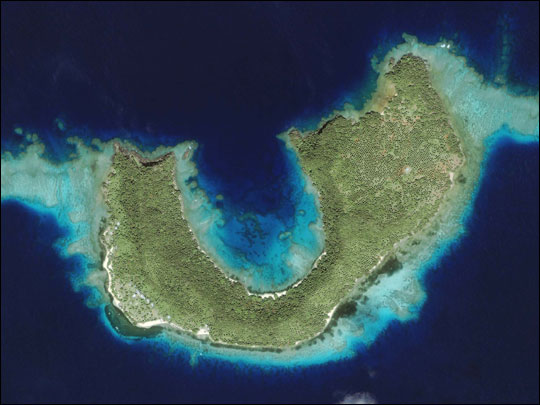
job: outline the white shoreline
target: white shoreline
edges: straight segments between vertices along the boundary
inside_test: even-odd
[[[103,245],[105,246],[106,254],[102,265],[108,276],[108,282],[106,288],[107,292],[111,295],[113,305],[124,314],[129,321],[135,326],[144,329],[148,329],[157,326],[165,327],[169,328],[193,335],[197,338],[203,340],[208,340],[215,343],[238,348],[257,349],[269,348],[274,346],[248,345],[234,344],[213,339],[210,334],[210,329],[207,324],[201,328],[196,332],[182,327],[175,323],[161,318],[143,322],[135,322],[124,309],[121,301],[116,296],[112,290],[112,266],[110,258],[112,254],[113,247],[108,245],[105,239],[105,235],[113,236],[113,230],[107,226],[103,234]],[[251,294],[246,287],[246,292],[250,295],[256,295],[262,299],[279,297],[284,296],[289,289],[295,288],[302,283],[303,279],[293,285],[288,289],[284,291],[276,293],[258,294]],[[295,342],[293,347],[310,340],[320,335],[326,328],[330,322],[334,313],[341,303],[340,301],[328,314],[328,316],[323,329],[320,333],[313,337]],[[318,263],[322,257],[327,254],[324,250],[314,263],[313,268],[316,268]]]

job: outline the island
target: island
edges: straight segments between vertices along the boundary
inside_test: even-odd
[[[468,181],[462,172],[465,160],[458,131],[454,128],[445,105],[432,85],[426,59],[408,53],[388,61],[387,71],[379,77],[378,90],[364,111],[355,115],[337,114],[326,121],[316,130],[303,133],[293,128],[280,137],[297,155],[304,174],[318,191],[325,238],[325,249],[304,278],[286,290],[267,294],[252,293],[239,281],[226,276],[212,256],[203,250],[184,213],[184,202],[176,170],[179,159],[190,159],[196,144],[188,145],[181,156],[171,152],[152,159],[143,157],[137,151],[115,143],[111,166],[103,186],[103,194],[108,213],[101,239],[105,252],[103,264],[108,276],[107,287],[114,305],[136,326],[146,328],[157,325],[165,326],[217,344],[248,348],[279,349],[296,346],[315,338],[328,328],[334,317],[354,310],[355,302],[380,274],[396,271],[401,265],[396,254],[402,240],[418,245],[423,236],[435,234],[435,221],[451,189]]]

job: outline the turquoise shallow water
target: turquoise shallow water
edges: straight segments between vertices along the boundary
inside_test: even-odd
[[[183,195],[184,212],[201,246],[227,275],[240,279],[247,287],[261,292],[278,290],[302,278],[323,249],[323,236],[317,204],[316,193],[302,174],[294,154],[281,139],[274,139],[280,153],[271,156],[282,162],[273,166],[278,182],[264,182],[266,200],[259,198],[260,204],[253,204],[253,191],[262,187],[254,183],[237,190],[246,201],[244,210],[229,201],[240,198],[217,180],[209,180],[207,168],[197,156],[205,147],[194,143],[183,143],[173,148],[178,163],[176,177]],[[449,244],[461,234],[466,207],[470,207],[471,189],[444,209],[436,235],[427,239],[413,255],[402,259],[403,269],[387,277],[383,277],[364,294],[365,299],[358,302],[356,316],[338,320],[331,334],[325,334],[312,345],[280,353],[247,351],[212,347],[205,343],[168,332],[159,337],[163,342],[196,355],[202,350],[211,357],[242,360],[247,363],[278,365],[306,365],[353,357],[360,347],[369,346],[392,322],[415,319],[426,297],[422,283],[423,269],[435,263]],[[75,285],[95,285],[105,303],[109,300],[103,289],[105,275],[100,266],[101,250],[98,240],[100,222],[106,211],[100,189],[107,173],[113,151],[112,144],[95,141],[93,146],[70,138],[70,148],[76,152],[74,159],[51,163],[47,158],[47,152],[38,140],[15,158],[7,153],[2,157],[2,199],[14,198],[52,213],[61,224],[72,230],[70,244],[65,246],[63,254],[83,253],[88,259],[88,269]],[[465,64],[464,60],[447,51],[446,43],[431,47],[420,44],[413,38],[405,36],[406,42],[392,50],[397,56],[407,52],[416,52],[431,63],[436,89],[448,100],[455,120],[466,124],[465,147],[469,161],[469,187],[473,187],[479,175],[480,164],[484,157],[485,140],[497,138],[494,132],[511,130],[529,135],[534,143],[538,140],[538,99],[516,97],[482,83],[480,77]],[[150,159],[170,150],[167,146],[145,153]],[[185,153],[192,158],[183,159]]]
[[[314,262],[322,252],[324,244],[324,235],[316,191],[309,185],[299,166],[295,153],[283,144],[280,148],[285,160],[280,183],[271,185],[280,203],[276,208],[270,208],[264,202],[256,206],[257,210],[249,211],[240,210],[228,201],[229,195],[220,184],[210,181],[201,172],[196,178],[199,187],[208,197],[207,206],[208,216],[215,215],[218,210],[219,220],[214,221],[203,238],[211,248],[219,252],[219,259],[230,274],[239,279],[251,290],[257,292],[281,291],[303,278],[311,269]],[[207,217],[198,217],[197,221],[201,223],[207,221]],[[247,193],[255,193],[255,190],[248,190]],[[254,189],[261,186],[253,185]],[[219,194],[221,199],[215,199]]]

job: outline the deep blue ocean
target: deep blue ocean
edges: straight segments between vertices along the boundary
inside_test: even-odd
[[[281,185],[291,176],[290,167],[275,136],[293,124],[307,129],[346,101],[360,107],[373,90],[375,76],[370,67],[370,58],[383,55],[407,32],[418,36],[422,42],[435,43],[442,37],[453,40],[462,55],[492,83],[502,74],[511,90],[520,94],[538,92],[538,3],[422,3],[212,4],[41,4],[23,5],[3,2],[2,7],[2,98],[1,119],[2,150],[14,150],[22,140],[12,130],[20,124],[41,134],[50,159],[63,160],[70,154],[64,138],[73,133],[88,139],[123,136],[146,148],[195,138],[201,145],[197,158],[199,181],[213,199],[217,193],[225,193],[228,215],[276,212],[287,220],[290,189]],[[425,277],[427,299],[417,321],[392,324],[367,351],[350,360],[301,368],[263,368],[202,358],[194,368],[183,355],[168,356],[163,350],[138,341],[128,344],[114,336],[103,322],[103,314],[84,305],[90,291],[74,291],[69,277],[85,262],[80,257],[62,258],[54,244],[68,234],[52,217],[14,202],[2,203],[1,308],[2,402],[337,402],[347,394],[367,392],[380,402],[539,402],[538,251],[539,143],[525,144],[504,137],[492,146],[464,235]],[[509,44],[510,64],[501,63],[502,43]],[[54,122],[60,117],[68,127],[62,132]]]

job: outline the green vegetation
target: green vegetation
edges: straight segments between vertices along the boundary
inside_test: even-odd
[[[175,155],[170,153],[154,161],[148,161],[117,146],[111,172],[103,189],[111,212],[103,243],[113,252],[109,255],[112,293],[129,319],[135,323],[164,319],[194,333],[207,326],[213,340],[236,345],[276,347],[293,346],[295,342],[312,338],[325,328],[329,313],[350,294],[358,280],[370,279],[376,266],[394,271],[400,266],[392,254],[394,243],[423,229],[435,215],[446,192],[452,184],[451,177],[464,160],[459,144],[440,99],[430,84],[427,67],[422,59],[406,54],[386,75],[386,87],[392,94],[386,98],[383,115],[372,111],[355,122],[338,115],[318,130],[304,136],[292,130],[289,139],[299,155],[301,166],[319,191],[326,238],[326,255],[321,258],[316,268],[296,287],[277,299],[248,295],[244,287],[227,279],[198,246],[183,215],[180,192],[175,182]]]

